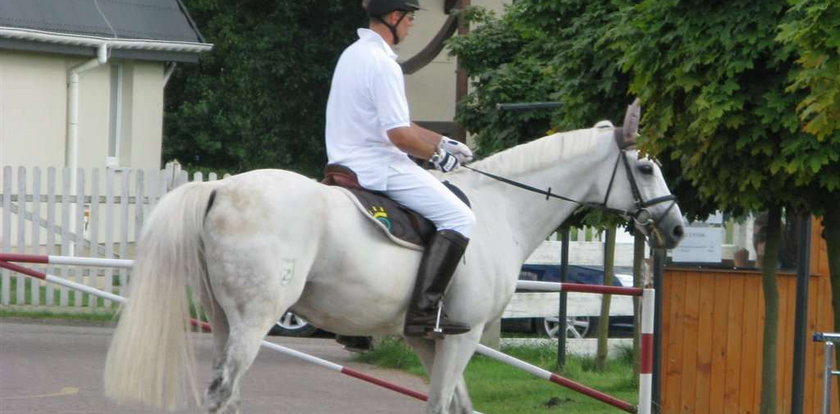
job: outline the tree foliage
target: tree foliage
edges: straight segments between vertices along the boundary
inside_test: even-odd
[[[323,141],[324,112],[333,68],[342,50],[356,39],[355,28],[366,25],[365,13],[358,2],[338,2],[326,0],[283,1],[279,0],[183,0],[207,42],[214,44],[213,51],[202,56],[198,64],[181,65],[175,72],[167,88],[164,145],[164,160],[175,158],[191,168],[235,172],[264,167],[286,168],[310,175],[318,175],[326,159]]]
[[[823,140],[840,130],[840,83],[837,78],[840,68],[840,3],[835,1],[817,0],[789,0],[792,6],[777,38],[781,43],[793,46],[798,52],[797,64],[800,67],[793,72],[793,82],[789,90],[806,90],[808,94],[797,106],[800,116],[805,123],[804,130]]]
[[[459,107],[459,120],[474,133],[483,152],[492,152],[539,135],[530,129],[580,128],[603,118],[618,120],[631,94],[641,96],[643,108],[642,148],[663,160],[665,174],[678,184],[674,190],[689,216],[702,216],[715,209],[736,213],[769,209],[778,217],[782,207],[826,213],[826,237],[831,258],[840,255],[840,210],[840,68],[840,4],[835,0],[733,0],[724,2],[701,0],[603,0],[583,2],[560,0],[519,0],[500,18],[476,12],[482,25],[469,36],[452,41],[452,48],[475,78],[475,89]],[[560,100],[564,106],[551,114],[501,114],[494,110],[497,102]],[[762,412],[772,412],[775,399],[775,384],[765,376]],[[840,303],[840,259],[830,264],[836,292],[835,305]],[[765,273],[765,283],[772,292],[773,265]],[[772,265],[776,252],[771,249],[764,258]],[[775,337],[773,327],[767,326],[764,334]]]
[[[487,154],[545,135],[554,130],[567,130],[587,127],[602,119],[620,120],[632,98],[627,96],[627,77],[621,73],[616,63],[621,53],[609,49],[600,41],[601,29],[619,8],[606,1],[584,2],[566,0],[554,1],[521,1],[513,3],[502,17],[474,9],[469,12],[470,19],[480,25],[470,34],[450,40],[450,48],[473,79],[474,88],[467,98],[459,104],[457,120],[475,135],[480,153]],[[501,112],[496,109],[497,103],[530,102],[536,101],[561,101],[561,108],[553,111]]]

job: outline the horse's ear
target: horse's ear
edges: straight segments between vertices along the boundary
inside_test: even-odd
[[[640,116],[640,101],[637,97],[630,106],[628,106],[624,119],[622,127],[614,129],[615,138],[619,148],[624,149],[635,145],[638,131]]]

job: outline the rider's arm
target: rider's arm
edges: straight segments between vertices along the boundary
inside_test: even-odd
[[[423,160],[429,160],[436,152],[441,139],[441,135],[412,123],[407,127],[400,127],[391,129],[386,132],[391,142],[401,150],[413,156]]]

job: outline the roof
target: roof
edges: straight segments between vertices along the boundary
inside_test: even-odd
[[[96,44],[107,43],[112,57],[119,57],[148,60],[197,61],[197,53],[208,51],[213,45],[206,44],[180,0],[1,0],[0,5],[0,49],[30,50],[94,56]]]

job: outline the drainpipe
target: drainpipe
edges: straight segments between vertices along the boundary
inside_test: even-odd
[[[175,62],[171,62],[166,65],[166,67],[164,75],[163,86],[164,90],[169,81],[171,76],[176,68],[177,64]]]
[[[72,67],[68,72],[68,94],[65,166],[70,169],[70,178],[71,194],[77,194],[77,188],[78,148],[78,134],[80,90],[80,75],[85,72],[107,63],[108,59],[108,47],[107,43],[101,43],[97,48],[97,57],[79,65]],[[75,203],[71,205],[70,216],[69,231],[75,234],[75,211]],[[69,255],[73,255],[72,244]]]

